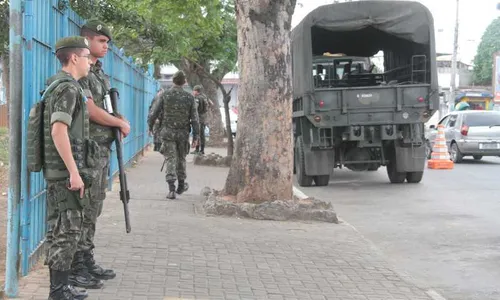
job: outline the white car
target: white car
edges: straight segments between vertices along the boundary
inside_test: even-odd
[[[238,114],[236,113],[231,109],[229,109],[231,131],[234,137],[236,134],[237,126]],[[224,107],[220,107],[220,111],[224,130],[226,129],[226,120],[225,111]]]

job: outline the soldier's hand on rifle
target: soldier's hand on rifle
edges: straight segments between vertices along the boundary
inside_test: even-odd
[[[130,125],[128,121],[122,117],[123,118],[119,118],[122,120],[120,128],[121,133],[123,137],[127,137],[130,132]]]
[[[73,173],[75,174],[70,174],[69,183],[68,189],[72,191],[80,191],[80,198],[83,198],[84,192],[84,184],[82,179],[79,173]]]

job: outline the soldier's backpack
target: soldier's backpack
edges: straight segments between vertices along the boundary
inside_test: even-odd
[[[44,153],[44,120],[45,98],[58,84],[67,81],[72,81],[66,77],[62,79],[56,80],[49,85],[42,93],[41,100],[33,105],[30,111],[29,116],[27,130],[27,167],[29,172],[39,172],[43,169]]]
[[[197,98],[199,99],[198,108],[198,114],[204,114],[206,113],[208,109],[207,108],[207,100],[204,96]]]

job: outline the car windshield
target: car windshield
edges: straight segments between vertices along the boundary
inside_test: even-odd
[[[478,126],[493,126],[500,125],[500,113],[475,113],[473,114],[467,114],[465,118],[465,124],[471,127]]]

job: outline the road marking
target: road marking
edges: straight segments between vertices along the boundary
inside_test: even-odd
[[[431,289],[426,292],[433,300],[446,300],[446,299],[434,290],[432,289]]]

